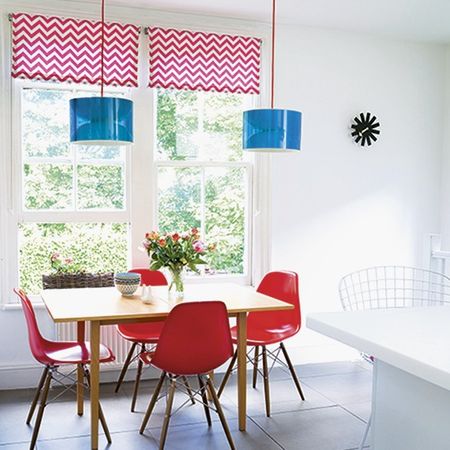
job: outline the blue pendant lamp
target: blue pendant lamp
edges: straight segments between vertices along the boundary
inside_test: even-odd
[[[243,149],[247,151],[262,152],[270,152],[279,153],[293,151],[299,151],[301,147],[301,127],[302,115],[299,111],[280,109],[274,109],[275,41],[275,6],[276,0],[272,1],[272,32],[271,77],[271,109],[256,109],[243,112]]]
[[[104,27],[105,23],[104,4],[104,0],[102,0],[101,39],[101,97],[89,97],[75,98],[70,100],[70,142],[75,144],[86,145],[106,145],[110,146],[125,145],[133,143],[133,105],[132,101],[124,98],[106,97],[103,96],[104,75]]]

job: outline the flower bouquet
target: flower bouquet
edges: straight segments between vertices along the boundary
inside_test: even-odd
[[[203,258],[207,253],[215,250],[215,244],[206,244],[200,240],[200,236],[197,228],[193,228],[188,232],[159,234],[156,230],[146,234],[143,242],[143,246],[146,250],[150,258],[150,270],[158,270],[162,268],[167,268],[171,276],[171,281],[169,285],[169,291],[175,290],[177,296],[182,297],[184,292],[183,273],[186,267],[194,272],[199,273],[197,265],[207,263]]]

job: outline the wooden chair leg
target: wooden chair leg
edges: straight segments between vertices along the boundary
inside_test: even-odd
[[[266,347],[262,345],[262,356],[263,368],[264,386],[265,402],[266,412],[266,416],[270,418],[270,401],[269,380],[268,366],[267,359],[267,354]]]
[[[104,414],[101,406],[99,402],[99,418],[106,437],[109,444],[113,443],[112,442],[112,439],[110,433]]]
[[[217,393],[219,399],[221,395],[226,384],[227,383],[235,364],[237,359],[237,350],[236,350],[232,358],[228,368],[225,374],[221,384]]]
[[[161,390],[162,385],[166,376],[166,372],[162,372],[161,376],[155,389],[145,415],[139,431],[140,434],[143,434],[144,431],[152,412],[155,405],[158,399],[159,394]]]
[[[200,390],[201,395],[204,408],[205,414],[207,420],[208,426],[211,426],[212,424],[210,412],[208,405],[208,399],[206,393],[206,387],[201,375],[198,375],[198,379]]]
[[[115,392],[116,393],[118,392],[120,388],[132,359],[134,352],[138,343],[134,342],[133,343],[128,353],[125,361],[121,371],[116,385]]]
[[[26,424],[29,425],[31,421],[37,404],[41,393],[42,388],[48,372],[48,367],[46,366],[43,371],[38,385],[36,389],[34,397],[26,420]]]
[[[184,376],[180,377],[182,378],[183,383],[186,388],[188,394],[191,400],[191,402],[194,406],[195,402],[195,400],[191,389],[188,381],[186,377]]]
[[[235,450],[235,446],[224,414],[217,394],[209,376],[207,376],[207,385],[214,404],[215,406],[225,433],[230,447],[233,450]]]
[[[254,358],[253,367],[253,382],[252,384],[253,388],[256,388],[257,381],[258,367],[259,350],[259,346],[255,346]]]
[[[288,365],[290,372],[298,391],[301,398],[304,402],[305,398],[299,381],[294,367],[289,357],[286,349],[283,343],[281,341],[280,346],[282,351],[285,359]]]
[[[46,376],[40,399],[40,404],[37,415],[36,422],[34,428],[30,445],[30,450],[33,450],[36,444],[37,439],[42,419],[48,396],[48,394],[52,378],[52,374],[50,370],[48,370]]]
[[[136,404],[138,391],[141,377],[142,374],[143,364],[142,360],[139,357],[135,381],[133,394],[131,406],[131,412],[135,412],[135,406]],[[145,347],[146,346],[142,345],[141,349],[141,353],[145,351]]]
[[[174,379],[172,379],[169,389],[168,397],[163,425],[161,431],[159,449],[162,450],[164,449],[166,439],[169,425],[174,397],[176,387],[176,383]]]

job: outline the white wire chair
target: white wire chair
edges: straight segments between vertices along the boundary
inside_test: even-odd
[[[450,304],[450,278],[444,274],[424,269],[405,266],[376,266],[356,271],[344,276],[339,283],[339,294],[343,309],[347,311],[374,309],[381,309],[442,306]],[[368,421],[358,450],[362,450],[366,441],[371,422],[371,416]],[[368,362],[373,363],[373,356],[362,353],[362,357]]]
[[[339,292],[342,305],[344,310],[386,309],[395,308],[422,307],[450,304],[450,278],[443,274],[424,269],[404,266],[376,266],[356,271],[344,276],[339,283]]]

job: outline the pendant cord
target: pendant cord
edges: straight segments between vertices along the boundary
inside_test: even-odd
[[[101,97],[103,97],[104,85],[104,38],[105,16],[105,0],[102,0],[101,5]]]
[[[271,58],[271,109],[273,109],[274,105],[274,94],[275,72],[275,26],[276,4],[276,0],[273,0],[272,5],[272,35]]]

